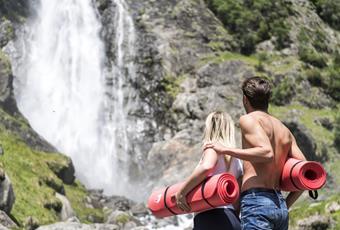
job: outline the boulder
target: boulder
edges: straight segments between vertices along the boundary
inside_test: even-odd
[[[2,225],[4,227],[10,228],[14,228],[18,227],[14,221],[3,211],[0,210],[0,225]]]
[[[71,206],[71,204],[67,198],[67,197],[61,194],[57,193],[56,194],[56,198],[60,200],[62,204],[62,206],[61,210],[59,214],[61,221],[65,221],[71,218],[75,217],[75,215],[74,211]]]
[[[119,226],[111,224],[90,224],[92,225],[78,223],[66,222],[59,222],[49,225],[47,225],[39,227],[38,230],[121,230]]]
[[[325,128],[330,131],[332,131],[334,127],[334,125],[330,119],[326,117],[321,117],[323,118],[317,118],[313,121],[317,124],[318,124],[322,125]]]
[[[73,184],[73,183],[75,179],[75,171],[73,163],[71,159],[71,158],[65,156],[66,160],[66,164],[65,162],[60,163],[60,162],[53,161],[47,162],[49,168],[66,184]]]
[[[10,230],[8,228],[0,224],[0,230]]]
[[[330,217],[325,216],[316,214],[316,215],[311,216],[306,218],[299,221],[298,222],[298,229],[301,230],[326,230],[331,228],[332,222],[330,218]]]
[[[127,212],[116,210],[117,211],[113,211],[108,217],[106,223],[109,224],[115,224],[123,227],[124,229],[128,227],[126,226],[135,227],[141,225],[140,221],[131,215]]]
[[[24,226],[25,230],[34,230],[38,228],[40,224],[39,223],[38,219],[34,217],[30,216],[26,218],[24,222]]]
[[[15,201],[15,196],[11,181],[10,181],[9,177],[5,174],[5,178],[1,178],[4,180],[0,181],[0,209],[8,214],[9,214],[12,208]]]
[[[148,214],[149,212],[145,204],[143,203],[139,203],[131,207],[131,211],[130,209],[131,213],[135,216],[144,216]]]
[[[340,211],[340,201],[335,201],[333,202],[332,202],[326,205],[325,210],[326,208],[326,212],[331,213],[331,214],[336,212]]]

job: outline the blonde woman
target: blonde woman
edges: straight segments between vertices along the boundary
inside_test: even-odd
[[[203,181],[206,177],[225,172],[228,172],[234,175],[236,179],[240,179],[242,172],[242,164],[240,160],[227,155],[219,154],[212,148],[204,149],[200,162],[186,181],[176,195],[177,206],[181,209],[188,212],[190,211],[190,207],[186,201],[186,195],[195,187]],[[218,207],[214,209],[199,213],[195,213],[194,222],[194,230],[208,230],[215,229],[213,230],[226,229],[241,229],[239,218],[238,219],[239,206],[238,202],[236,204]],[[225,112],[214,112],[209,114],[205,123],[205,129],[203,139],[203,145],[207,143],[216,142],[229,147],[234,148],[236,147],[235,140],[235,130],[234,123],[230,115]]]

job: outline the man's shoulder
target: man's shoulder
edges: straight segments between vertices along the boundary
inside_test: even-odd
[[[249,114],[242,115],[239,120],[240,125],[241,127],[245,127],[253,125],[259,120],[254,115],[249,113]]]

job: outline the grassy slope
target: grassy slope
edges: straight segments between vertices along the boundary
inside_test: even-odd
[[[4,151],[4,155],[0,157],[0,161],[2,166],[12,182],[16,198],[11,214],[17,219],[20,224],[23,224],[24,220],[29,216],[35,217],[42,224],[52,223],[58,220],[57,214],[54,210],[43,208],[46,203],[58,204],[59,201],[55,198],[55,191],[44,183],[44,178],[48,178],[58,185],[63,185],[62,181],[49,169],[47,163],[52,161],[58,164],[63,165],[67,164],[67,158],[61,154],[55,153],[49,153],[34,151],[22,141],[14,134],[10,132],[0,124],[0,142]],[[103,215],[101,210],[92,209],[86,208],[83,201],[87,195],[85,188],[78,181],[72,185],[64,185],[66,194],[78,216],[81,221],[87,222],[87,216],[91,214],[101,220]],[[7,115],[5,119],[15,119]],[[2,110],[0,116],[6,116]]]

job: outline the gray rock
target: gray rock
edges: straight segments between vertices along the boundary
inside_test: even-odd
[[[8,228],[0,224],[0,230],[8,230]]]
[[[331,203],[326,205],[325,210],[326,208],[326,212],[331,213],[331,214],[339,211],[340,209],[340,201],[335,201]]]
[[[1,225],[8,228],[13,228],[18,227],[12,219],[4,212],[0,210],[0,225]]]
[[[130,212],[131,210],[131,213],[135,216],[144,216],[148,214],[149,213],[147,208],[145,204],[143,203],[139,203],[136,205],[132,206]]]
[[[1,145],[0,146],[0,156],[4,155],[4,151]]]
[[[325,128],[331,131],[333,130],[334,126],[330,119],[326,117],[327,118],[319,118],[315,119],[315,121],[314,122],[321,125]]]
[[[91,224],[91,225],[76,223],[62,222],[58,222],[60,223],[57,223],[49,225],[39,227],[38,230],[120,230],[120,227],[116,225],[110,224]]]
[[[128,229],[127,226],[133,227],[140,226],[141,224],[139,220],[127,212],[116,210],[117,211],[113,211],[108,217],[106,223],[109,224],[117,224],[115,225],[123,226],[124,229]]]
[[[137,224],[135,222],[131,221],[128,222],[124,225],[123,230],[130,230],[135,228],[136,226],[137,228]]]
[[[4,181],[6,179],[6,175],[4,170],[2,170],[4,169],[0,167],[0,182]]]
[[[126,211],[130,210],[136,203],[133,201],[127,198],[120,196],[110,196],[108,197],[104,197],[106,198],[102,201],[103,206],[107,207],[113,210]]]
[[[132,230],[150,230],[150,228],[143,226],[137,226],[139,227],[134,227],[130,229]]]
[[[74,217],[71,217],[65,221],[67,222],[80,223],[80,221],[76,216],[72,216]]]
[[[1,181],[0,184],[0,210],[2,210],[8,214],[10,214],[10,212],[12,208],[15,201],[15,195],[13,189],[12,184],[10,180],[6,174],[5,175],[5,180]]]
[[[332,224],[331,221],[330,217],[322,216],[317,214],[312,216],[311,216],[302,220],[298,221],[298,229],[301,230],[326,230],[330,228]]]
[[[39,223],[38,219],[34,217],[30,216],[26,218],[24,222],[24,228],[27,230],[34,230],[38,228],[40,224]]]
[[[73,183],[75,179],[75,171],[73,163],[71,159],[71,158],[68,157],[67,160],[67,165],[61,165],[55,162],[47,162],[48,165],[51,170],[66,184],[73,184]]]
[[[71,218],[74,218],[75,216],[75,214],[71,206],[71,204],[68,199],[64,195],[57,193],[56,194],[56,198],[60,200],[62,204],[62,208],[59,214],[60,216],[61,221],[65,221]]]

